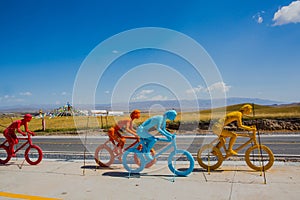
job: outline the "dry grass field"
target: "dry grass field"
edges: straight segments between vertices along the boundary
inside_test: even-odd
[[[111,116],[105,117],[83,116],[67,116],[51,118],[46,117],[46,131],[44,132],[41,131],[42,127],[42,120],[33,118],[29,125],[29,129],[33,131],[38,132],[41,134],[60,132],[75,132],[75,130],[88,129],[93,129],[97,130],[101,128],[107,129],[108,128],[115,124],[115,122],[121,119],[127,118],[128,116]],[[300,118],[300,104],[293,104],[295,105],[267,106],[255,105],[255,117],[258,118]],[[222,117],[225,111],[227,112],[239,110],[241,104],[230,106],[224,108],[218,108],[211,110],[205,110],[192,112],[178,113],[176,120],[182,122],[205,121],[211,120],[213,118],[217,118]],[[0,129],[1,133],[12,121],[22,118],[18,117],[0,117]],[[141,118],[135,121],[135,124],[138,125],[150,117],[150,113],[142,113]],[[254,116],[248,116],[248,118],[252,118]],[[157,114],[163,114],[161,113],[154,113]]]

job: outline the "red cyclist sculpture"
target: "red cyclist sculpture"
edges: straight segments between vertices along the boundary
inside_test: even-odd
[[[41,162],[43,155],[41,148],[38,146],[33,144],[31,139],[31,135],[35,135],[33,132],[28,129],[28,122],[30,122],[32,118],[33,117],[29,114],[25,114],[23,119],[14,121],[13,123],[4,130],[4,135],[6,139],[0,146],[1,157],[0,158],[0,164],[6,164],[11,158],[12,157],[16,157],[16,153],[18,152],[25,147],[26,147],[24,154],[25,160],[31,165],[36,165]],[[24,136],[28,135],[26,136],[28,137],[23,137],[17,138],[15,131],[16,131]],[[22,140],[19,147],[14,150],[14,145],[18,144],[20,139],[21,140]],[[20,129],[22,125],[23,127],[24,125],[24,132]]]
[[[34,133],[28,129],[28,122],[30,122],[32,118],[33,117],[29,114],[25,114],[23,119],[14,121],[13,123],[4,130],[4,135],[7,140],[8,140],[9,146],[9,150],[13,158],[14,157],[16,156],[14,152],[14,146],[16,143],[17,145],[19,141],[15,133],[15,130],[24,136],[26,136],[26,133],[25,133],[19,128],[22,126],[24,126],[25,132],[26,132],[29,134],[34,135]]]

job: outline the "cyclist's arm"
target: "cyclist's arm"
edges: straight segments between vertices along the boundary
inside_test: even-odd
[[[126,126],[125,131],[135,136],[135,137],[139,137],[138,136],[136,132],[133,128],[132,125],[132,121],[128,121],[126,124]]]
[[[25,134],[20,128],[22,124],[22,122],[21,121],[17,121],[16,127],[15,127],[18,133],[23,134],[21,135],[26,136],[26,132]]]
[[[28,123],[26,123],[24,124],[25,130],[25,132],[30,133],[28,134],[34,135],[34,133],[28,129]],[[25,133],[25,135],[26,135],[26,134]]]
[[[18,127],[17,132],[23,135],[24,136],[26,136],[26,133],[25,133],[19,128]]]
[[[135,136],[135,137],[139,137],[138,136],[135,131],[134,131],[127,129],[126,128],[126,132],[127,132]]]
[[[158,127],[158,131],[168,139],[168,141],[171,141],[173,137],[173,134],[170,133],[166,130],[159,128]]]
[[[237,123],[238,127],[248,131],[252,131],[256,130],[255,126],[247,126],[242,124],[242,121],[240,116],[237,121]]]

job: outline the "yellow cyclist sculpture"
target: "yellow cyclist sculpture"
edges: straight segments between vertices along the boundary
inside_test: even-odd
[[[254,126],[247,126],[242,124],[242,119],[243,115],[247,115],[251,113],[252,111],[252,106],[248,104],[244,104],[239,110],[240,111],[234,111],[229,113],[223,118],[219,120],[213,125],[212,130],[215,134],[219,136],[223,136],[224,138],[228,137],[230,137],[230,139],[228,147],[228,151],[227,153],[235,155],[237,155],[237,152],[232,149],[237,137],[237,134],[231,131],[224,129],[224,127],[232,122],[236,121],[238,127],[248,131],[256,131],[256,127]],[[216,147],[219,148],[222,146],[222,143],[225,143],[225,139],[222,140],[224,141],[219,142]]]

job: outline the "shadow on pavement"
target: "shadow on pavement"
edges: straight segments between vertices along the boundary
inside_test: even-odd
[[[112,167],[102,167],[98,165],[84,165],[86,166],[81,166],[81,169],[85,169],[100,170],[109,170],[120,169],[120,167],[114,167],[116,166]]]
[[[181,176],[175,176],[171,174],[156,174],[140,173],[135,173],[121,172],[115,171],[117,172],[106,172],[101,175],[106,176],[114,177],[129,178],[133,178],[150,177],[160,177],[167,180],[172,179],[171,181],[176,177],[176,178],[180,178]],[[183,175],[182,177],[184,177]]]

